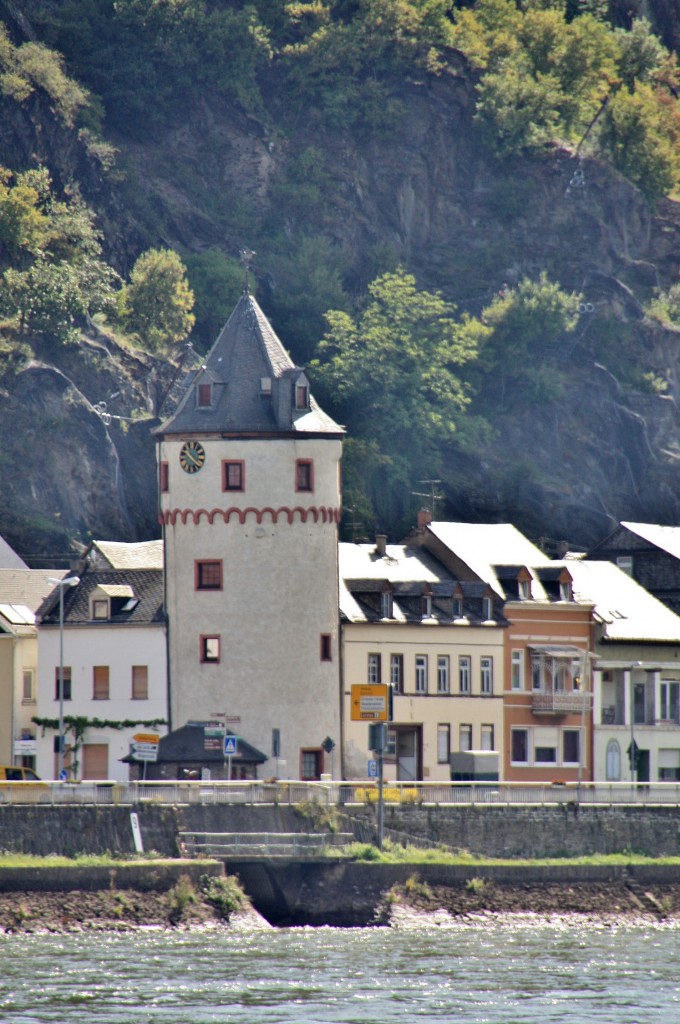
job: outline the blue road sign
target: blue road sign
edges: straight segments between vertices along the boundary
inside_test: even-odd
[[[236,755],[238,752],[238,741],[236,736],[227,735],[224,739],[224,756],[228,757]]]
[[[378,778],[378,764],[377,760],[372,759],[368,761],[368,778]]]

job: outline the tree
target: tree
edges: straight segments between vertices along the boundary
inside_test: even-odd
[[[487,387],[503,395],[510,391],[510,402],[516,388],[521,388],[525,398],[545,398],[559,383],[553,368],[547,371],[545,365],[558,345],[572,334],[578,324],[579,295],[563,291],[558,284],[549,280],[543,272],[537,281],[525,277],[517,287],[504,289],[482,313],[482,319],[489,329],[480,354],[479,367],[487,376]]]
[[[151,249],[141,255],[135,263],[128,284],[121,292],[121,318],[128,329],[136,333],[151,350],[157,350],[177,344],[187,337],[196,321],[193,315],[194,296],[187,282],[184,264],[177,253],[169,249],[159,250]]]
[[[453,441],[471,396],[460,369],[477,357],[478,347],[488,331],[480,322],[469,317],[457,318],[456,307],[435,292],[417,291],[415,278],[400,267],[396,272],[383,274],[369,285],[369,303],[355,318],[343,311],[330,311],[326,316],[328,328],[310,368],[317,382],[326,393],[325,401],[341,418],[351,420],[353,436],[374,445],[361,447],[362,457],[382,471],[371,478],[373,505],[385,515],[399,514],[409,503],[413,482],[422,476],[438,472],[446,446]],[[361,503],[351,494],[347,501]]]
[[[75,321],[85,313],[86,305],[75,268],[66,262],[50,263],[40,258],[27,270],[22,272],[10,268],[4,273],[0,290],[0,307],[7,313],[17,316],[20,333],[31,332],[48,336],[62,342],[73,340]]]
[[[672,190],[680,180],[680,118],[675,101],[664,102],[664,93],[658,93],[648,84],[638,83],[634,93],[623,87],[613,98],[602,119],[598,140],[600,147],[608,154],[613,166],[638,187],[650,201],[654,202]]]

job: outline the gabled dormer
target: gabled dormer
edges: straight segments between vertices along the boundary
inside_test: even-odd
[[[568,569],[565,567],[560,574],[558,579],[559,585],[559,593],[561,601],[573,601],[573,579]]]
[[[90,597],[90,621],[106,621],[118,616],[132,611],[139,604],[139,599],[135,596],[132,586],[125,584],[106,584],[102,583],[93,588]]]

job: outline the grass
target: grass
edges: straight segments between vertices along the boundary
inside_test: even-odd
[[[0,869],[43,868],[74,867],[119,867],[126,864],[141,863],[151,863],[159,865],[170,864],[176,864],[180,858],[164,858],[152,853],[146,855],[116,856],[112,854],[92,855],[81,855],[70,857],[58,855],[38,856],[28,854],[1,852],[0,857]],[[205,863],[215,863],[211,858],[206,858]]]
[[[489,858],[472,854],[466,850],[450,851],[443,849],[424,849],[413,846],[403,847],[386,840],[381,851],[371,844],[355,843],[341,849],[329,851],[329,855],[364,861],[388,864],[423,864],[526,867],[583,865],[592,866],[611,866],[635,864],[663,864],[680,866],[680,856],[651,857],[642,853],[626,851],[614,854],[598,854],[587,856],[560,856],[531,859],[523,858]]]

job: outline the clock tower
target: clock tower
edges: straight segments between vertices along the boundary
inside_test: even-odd
[[[160,515],[164,539],[171,726],[175,730],[190,720],[211,719],[217,712],[228,716],[229,728],[269,757],[262,777],[315,778],[332,767],[322,744],[329,736],[340,750],[340,689],[338,607],[338,523],[340,515],[340,465],[343,430],[314,402],[305,370],[294,365],[255,299],[245,290],[200,370],[194,373],[175,412],[157,429],[160,491]]]

